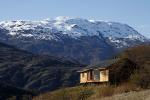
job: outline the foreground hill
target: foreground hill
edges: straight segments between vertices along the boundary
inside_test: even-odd
[[[78,18],[58,17],[55,19],[46,20],[40,21],[8,21],[0,22],[0,40],[1,42],[16,46],[19,48],[29,51],[36,54],[42,54],[51,55],[55,56],[75,59],[81,62],[82,63],[86,63],[88,64],[97,62],[101,60],[107,59],[111,57],[124,48],[130,47],[133,46],[147,42],[148,40],[134,29],[131,27],[125,24],[115,22],[97,21]]]
[[[0,43],[0,81],[3,82],[7,83],[14,86],[26,89],[33,89],[38,90],[43,92],[44,91],[53,90],[60,87],[67,86],[72,86],[78,83],[78,77],[76,71],[81,65],[77,63],[60,59],[54,58],[56,57],[44,56],[40,56],[34,55],[28,52],[17,49],[14,47]]]
[[[145,90],[137,91],[136,89],[136,91],[132,88],[133,89],[132,91],[130,86],[121,86],[117,87],[109,86],[89,86],[85,87],[79,86],[81,87],[76,87],[64,89],[62,89],[55,91],[39,95],[39,96],[33,98],[33,100],[41,100],[41,97],[44,100],[149,100],[150,98],[150,90]]]
[[[109,97],[104,98],[100,99],[95,99],[98,100],[150,100],[150,90],[146,90],[144,91],[136,92],[132,92],[120,94]]]

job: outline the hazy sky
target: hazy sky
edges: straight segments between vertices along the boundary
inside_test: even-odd
[[[150,38],[150,0],[0,0],[0,21],[7,20],[40,20],[48,18],[53,18],[59,16],[63,16],[78,17],[90,19],[100,20],[111,21],[115,21],[124,23],[128,24],[133,27],[137,30],[142,34]]]

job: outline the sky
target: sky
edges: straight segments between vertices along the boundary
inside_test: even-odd
[[[119,22],[127,24],[134,28],[143,35],[149,38],[150,38],[150,0],[0,0],[0,21],[9,20],[41,20],[49,18],[54,18],[58,16],[63,16],[83,18],[95,20],[99,20],[110,21]]]

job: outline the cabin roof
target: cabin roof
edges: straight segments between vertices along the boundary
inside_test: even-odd
[[[77,72],[83,72],[93,69],[103,69],[101,70],[106,69],[110,66],[118,61],[120,59],[110,59],[112,60],[107,60],[99,62],[100,63],[95,64],[87,65],[89,66],[82,68],[84,69],[82,69]]]

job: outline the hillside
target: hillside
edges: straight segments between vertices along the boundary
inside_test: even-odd
[[[143,44],[149,40],[131,27],[125,24],[116,22],[109,22],[103,21],[89,20],[80,18],[58,17],[54,19],[53,19],[38,21],[25,21],[21,20],[15,21],[6,21],[0,22],[0,42],[18,47],[19,48],[26,50],[35,54],[41,54],[54,56],[61,57],[68,59],[74,59],[82,63],[88,64],[95,63],[99,62],[101,60],[108,59],[115,55],[116,54],[121,50],[125,48],[130,47],[141,44]]]
[[[8,83],[1,82],[0,85],[0,100],[8,100],[8,98],[13,98],[15,99],[16,97],[16,100],[22,100],[22,98],[26,98],[26,99],[35,95],[37,94],[35,93],[32,91],[33,92],[30,91],[21,89],[7,84]],[[9,99],[11,100],[13,99]]]
[[[132,92],[120,94],[109,97],[104,98],[100,99],[95,99],[98,100],[150,100],[150,90],[146,90],[144,91],[136,92]]]
[[[43,92],[46,91],[53,90],[62,87],[68,86],[72,86],[78,83],[78,75],[76,72],[77,69],[81,67],[82,66],[78,63],[56,58],[55,57],[47,56],[34,55],[28,52],[21,50],[17,49],[14,47],[0,43],[0,81],[3,82],[7,83],[14,86],[26,89],[32,89]]]
[[[98,86],[93,86],[83,87],[79,86],[81,87],[77,87],[62,89],[55,91],[39,95],[39,96],[33,98],[33,100],[39,100],[43,99],[44,100],[149,100],[150,98],[150,90],[144,90],[138,91],[130,90],[128,86],[121,86],[116,88],[114,87]]]
[[[120,58],[120,60],[111,66],[110,73],[110,85],[99,85],[101,86],[94,85],[76,86],[76,87],[60,89],[55,91],[42,94],[36,97],[32,100],[40,100],[41,96],[44,100],[89,100],[126,100],[127,98],[132,100],[149,100],[149,96],[150,92],[149,91],[139,92],[135,92],[138,91],[144,90],[150,88],[150,66],[149,68],[150,62],[150,46],[148,45],[143,45],[131,48],[130,48],[121,53],[118,57]],[[107,96],[113,96],[111,97],[110,97]],[[109,98],[103,98],[106,97],[107,97]],[[139,97],[142,96],[144,97]]]

